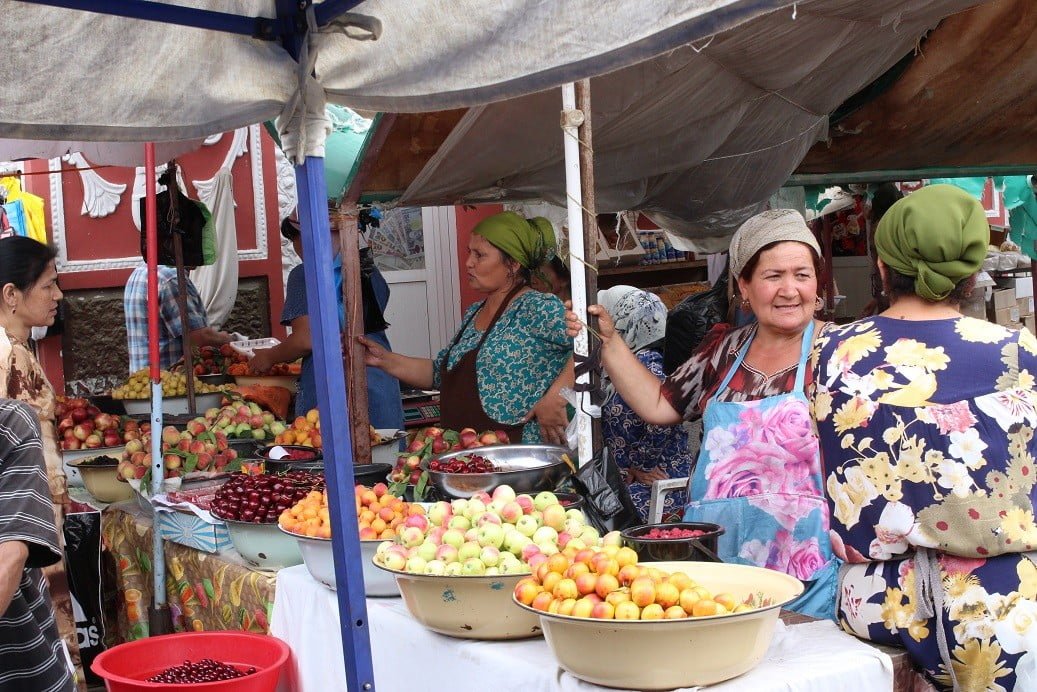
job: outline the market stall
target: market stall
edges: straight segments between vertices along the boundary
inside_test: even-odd
[[[385,689],[447,689],[475,692],[506,680],[506,689],[549,690],[603,690],[600,686],[583,682],[559,667],[546,642],[541,638],[513,641],[490,642],[451,638],[428,630],[416,622],[399,599],[368,599],[375,675]],[[781,625],[763,662],[751,672],[729,682],[709,687],[724,692],[777,690],[794,691],[844,689],[893,689],[893,662],[887,654],[839,631],[835,623],[819,621],[805,624]],[[305,692],[345,688],[341,657],[335,651],[330,666],[325,645],[337,635],[338,626],[333,594],[311,578],[302,566],[280,571],[271,622],[271,632],[290,644],[294,652],[287,677],[279,690]],[[400,656],[407,656],[407,665],[401,665]]]

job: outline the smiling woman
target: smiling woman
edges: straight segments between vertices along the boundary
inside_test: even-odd
[[[718,324],[686,362],[661,383],[631,353],[600,306],[593,306],[587,311],[598,316],[602,342],[602,361],[617,392],[646,422],[672,426],[684,420],[703,418],[704,440],[690,482],[690,500],[684,514],[684,521],[716,523],[726,528],[716,550],[722,560],[780,570],[810,583],[805,594],[788,607],[813,616],[831,617],[834,611],[837,568],[827,532],[828,509],[823,497],[818,446],[804,392],[810,373],[807,363],[817,327],[813,316],[818,307],[819,246],[799,212],[781,209],[761,213],[747,220],[733,236],[729,252],[732,269],[744,298],[742,307],[755,313],[756,323],[735,329]],[[566,313],[571,335],[581,328],[575,315]]]
[[[53,325],[62,296],[55,264],[56,249],[26,237],[14,236],[0,239],[0,398],[20,400],[32,406],[39,418],[50,489],[58,535],[62,532],[64,508],[68,501],[67,484],[61,456],[58,450],[54,424],[56,396],[29,344],[31,328]],[[59,631],[79,667],[78,639],[63,564],[59,562],[43,570],[49,581]],[[81,668],[78,674],[80,680],[84,679]]]

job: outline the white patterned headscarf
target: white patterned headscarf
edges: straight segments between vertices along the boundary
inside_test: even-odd
[[[614,322],[616,330],[633,353],[637,353],[663,339],[665,332],[667,316],[667,308],[657,295],[632,286],[621,285],[598,292],[598,302],[608,313]],[[602,384],[605,389],[606,401],[612,398],[614,389],[606,374],[602,375]]]

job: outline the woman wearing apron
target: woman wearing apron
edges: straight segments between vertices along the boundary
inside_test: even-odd
[[[729,251],[732,272],[737,278],[744,309],[752,309],[756,322],[733,330],[720,325],[710,332],[688,360],[661,384],[631,355],[598,305],[587,310],[599,317],[603,363],[617,391],[647,423],[676,425],[683,421],[703,417],[703,441],[690,484],[690,501],[685,511],[685,520],[713,522],[726,528],[717,550],[722,560],[780,570],[806,582],[807,590],[790,608],[817,617],[833,617],[838,568],[828,537],[828,509],[824,498],[818,444],[804,390],[811,377],[810,356],[814,335],[820,326],[812,317],[819,306],[820,247],[798,211],[770,210],[748,219],[733,237]],[[567,313],[570,335],[581,328],[574,314]]]
[[[564,309],[557,297],[529,289],[530,277],[555,248],[554,232],[549,221],[539,217],[528,220],[511,211],[486,218],[473,229],[465,267],[471,287],[487,298],[469,307],[451,344],[432,359],[416,358],[394,353],[362,336],[359,340],[367,349],[366,364],[381,369],[413,387],[441,389],[441,425],[451,429],[505,430],[512,442],[536,443],[540,442],[563,443],[567,417],[560,389],[573,383],[571,342],[565,334]]]

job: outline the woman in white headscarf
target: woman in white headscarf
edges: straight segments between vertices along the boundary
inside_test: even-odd
[[[637,415],[617,392],[608,379],[607,373],[602,373],[606,396],[602,409],[602,424],[605,441],[623,473],[633,500],[642,518],[647,519],[652,483],[657,480],[689,477],[692,459],[688,446],[688,434],[681,426],[660,426],[647,423]],[[629,286],[617,286],[598,293],[598,303],[604,307],[615,324],[615,329],[638,360],[660,381],[664,378],[661,344],[665,333],[667,309],[655,294]],[[669,493],[665,499],[664,514],[681,514],[686,503],[686,492]]]

